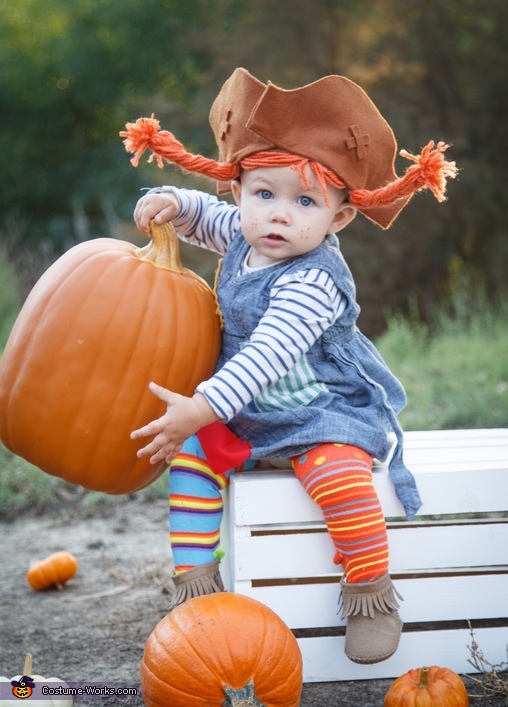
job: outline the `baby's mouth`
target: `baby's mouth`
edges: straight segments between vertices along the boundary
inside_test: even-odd
[[[269,233],[271,234],[267,234],[266,238],[271,241],[277,241],[281,242],[286,240],[284,237],[279,234],[273,233]]]

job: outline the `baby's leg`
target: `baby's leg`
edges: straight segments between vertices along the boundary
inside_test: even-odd
[[[169,478],[169,531],[173,557],[175,575],[197,566],[215,561],[220,538],[220,527],[223,511],[223,502],[221,492],[228,484],[228,474],[215,474],[211,469],[204,455],[197,437],[193,436],[187,440],[179,453],[171,463]]]
[[[296,475],[311,498],[321,507],[327,527],[335,548],[334,563],[343,565],[348,583],[354,583],[374,580],[388,572],[388,543],[385,520],[372,479],[372,459],[367,453],[357,447],[341,444],[323,444],[306,453],[292,459],[293,467]]]
[[[366,452],[353,446],[341,444],[324,444],[291,460],[295,473],[312,499],[321,507],[327,527],[335,548],[334,562],[343,564],[345,575],[341,581],[342,618],[347,618],[345,652],[352,661],[359,663],[375,663],[388,658],[397,650],[403,625],[398,614],[397,593],[388,574],[388,544],[385,520],[372,479],[372,460]]]
[[[175,588],[170,605],[170,610],[190,598],[225,590],[219,572],[220,557],[218,552],[220,537],[220,527],[223,511],[223,502],[221,492],[228,484],[229,472],[225,474],[215,474],[209,466],[197,437],[193,436],[186,441],[181,450],[171,463],[169,477],[169,530],[174,566],[173,580]]]

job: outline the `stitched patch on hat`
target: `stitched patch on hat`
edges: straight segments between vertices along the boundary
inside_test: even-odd
[[[367,154],[365,147],[370,144],[370,135],[366,134],[362,135],[362,131],[358,125],[354,125],[349,128],[353,136],[353,137],[345,139],[345,142],[347,149],[356,149],[357,160],[366,159]]]
[[[227,135],[231,129],[231,124],[230,120],[232,113],[231,109],[227,108],[224,112],[220,127],[220,139],[225,142]]]

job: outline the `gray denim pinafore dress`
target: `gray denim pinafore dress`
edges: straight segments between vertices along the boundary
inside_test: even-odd
[[[281,403],[268,389],[246,406],[228,424],[237,435],[252,445],[252,459],[272,459],[289,457],[301,454],[323,442],[335,442],[355,445],[381,461],[386,459],[392,447],[387,435],[393,431],[398,440],[388,468],[397,494],[410,520],[422,505],[414,478],[404,464],[402,454],[402,431],[396,417],[406,402],[405,392],[374,346],[357,328],[356,323],[360,309],[356,301],[355,285],[350,271],[340,251],[337,236],[329,236],[319,247],[308,253],[253,272],[238,275],[250,247],[240,232],[232,241],[222,264],[217,286],[217,293],[224,322],[223,341],[218,369],[244,347],[269,305],[271,286],[283,275],[311,268],[321,268],[331,276],[347,302],[343,315],[315,342],[305,356],[305,375],[293,375],[291,381],[301,380],[302,391],[293,401]],[[302,404],[302,394],[307,402]]]

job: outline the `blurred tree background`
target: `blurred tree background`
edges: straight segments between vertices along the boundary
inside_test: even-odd
[[[362,328],[370,337],[384,331],[387,313],[402,313],[430,323],[436,306],[453,306],[455,290],[462,287],[472,299],[500,303],[507,296],[508,234],[508,109],[506,36],[508,24],[508,3],[502,0],[209,0],[15,0],[0,0],[0,131],[1,187],[0,235],[5,255],[18,271],[25,295],[42,271],[66,249],[82,240],[105,235],[136,240],[131,215],[141,187],[169,183],[215,188],[168,166],[162,171],[146,163],[134,170],[118,135],[126,122],[154,112],[164,128],[174,131],[188,149],[215,157],[215,145],[208,124],[208,110],[223,82],[238,65],[289,90],[332,73],[342,74],[363,85],[393,128],[400,146],[415,154],[431,139],[452,143],[447,158],[456,160],[461,174],[448,187],[449,202],[440,205],[427,193],[416,198],[386,233],[360,216],[342,236],[341,245],[357,281]],[[198,249],[183,253],[188,265],[210,280],[215,261]],[[400,174],[410,164],[402,158],[396,165]]]

